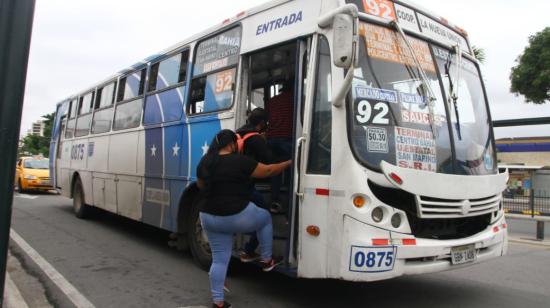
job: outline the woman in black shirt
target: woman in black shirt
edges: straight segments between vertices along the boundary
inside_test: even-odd
[[[231,130],[222,130],[214,138],[207,153],[202,159],[197,167],[198,183],[204,198],[200,210],[200,217],[203,228],[207,233],[212,253],[212,264],[210,270],[211,291],[214,303],[212,307],[231,307],[228,303],[224,301],[223,287],[231,254],[234,233],[245,233],[256,232],[260,243],[261,259],[260,263],[264,271],[269,271],[275,267],[276,263],[272,257],[272,240],[273,234],[271,216],[267,210],[258,207],[253,203],[249,201],[251,196],[251,178],[267,178],[278,174],[291,165],[291,160],[276,164],[266,165],[255,161],[243,155],[237,154],[237,137]]]

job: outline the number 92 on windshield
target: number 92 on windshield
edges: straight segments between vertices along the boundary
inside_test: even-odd
[[[391,117],[390,108],[387,102],[380,101],[374,100],[366,100],[362,99],[356,101],[354,105],[355,112],[354,117],[356,124],[361,125],[391,125]]]
[[[374,247],[352,246],[349,264],[349,270],[352,272],[360,272],[369,273],[384,272],[393,270],[394,265],[397,252],[397,246],[378,246]]]

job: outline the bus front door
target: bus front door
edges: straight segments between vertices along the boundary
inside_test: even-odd
[[[331,189],[332,157],[332,77],[331,70],[332,64],[328,40],[322,35],[318,35],[313,40],[313,46],[305,80],[309,80],[303,90],[304,95],[299,108],[303,118],[303,126],[296,125],[296,135],[294,181],[294,202],[293,237],[297,242],[292,245],[293,250],[291,255],[295,256],[298,269],[298,276],[307,278],[324,277],[329,269],[328,251],[331,226],[335,221],[330,213],[329,201],[339,193]]]

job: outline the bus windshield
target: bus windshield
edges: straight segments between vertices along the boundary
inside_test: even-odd
[[[487,111],[479,74],[461,73],[461,78],[457,90],[457,114],[465,113],[457,118],[451,111],[454,107],[445,103],[448,87],[442,90],[442,86],[449,85],[447,76],[441,66],[450,63],[450,78],[457,76],[454,56],[421,40],[407,36],[411,49],[396,31],[388,28],[361,22],[360,65],[356,70],[348,106],[349,139],[356,158],[370,169],[379,172],[381,160],[401,167],[448,174],[487,174],[496,172]],[[422,78],[420,68],[424,71],[426,78]],[[464,59],[461,66],[465,67],[468,62]],[[476,66],[471,63],[476,73]],[[459,137],[458,130],[462,132]]]

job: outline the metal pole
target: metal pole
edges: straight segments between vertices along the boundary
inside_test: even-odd
[[[15,170],[15,165],[17,153],[25,84],[34,10],[35,0],[0,0],[0,139],[0,144],[4,148],[0,152],[0,308],[3,302],[5,275],[9,238]]]
[[[542,241],[544,240],[544,232],[545,222],[543,221],[537,221],[537,228],[536,230],[537,240]]]
[[[530,207],[531,215],[534,219],[535,212],[534,211],[535,199],[534,180],[535,171],[530,171]]]

